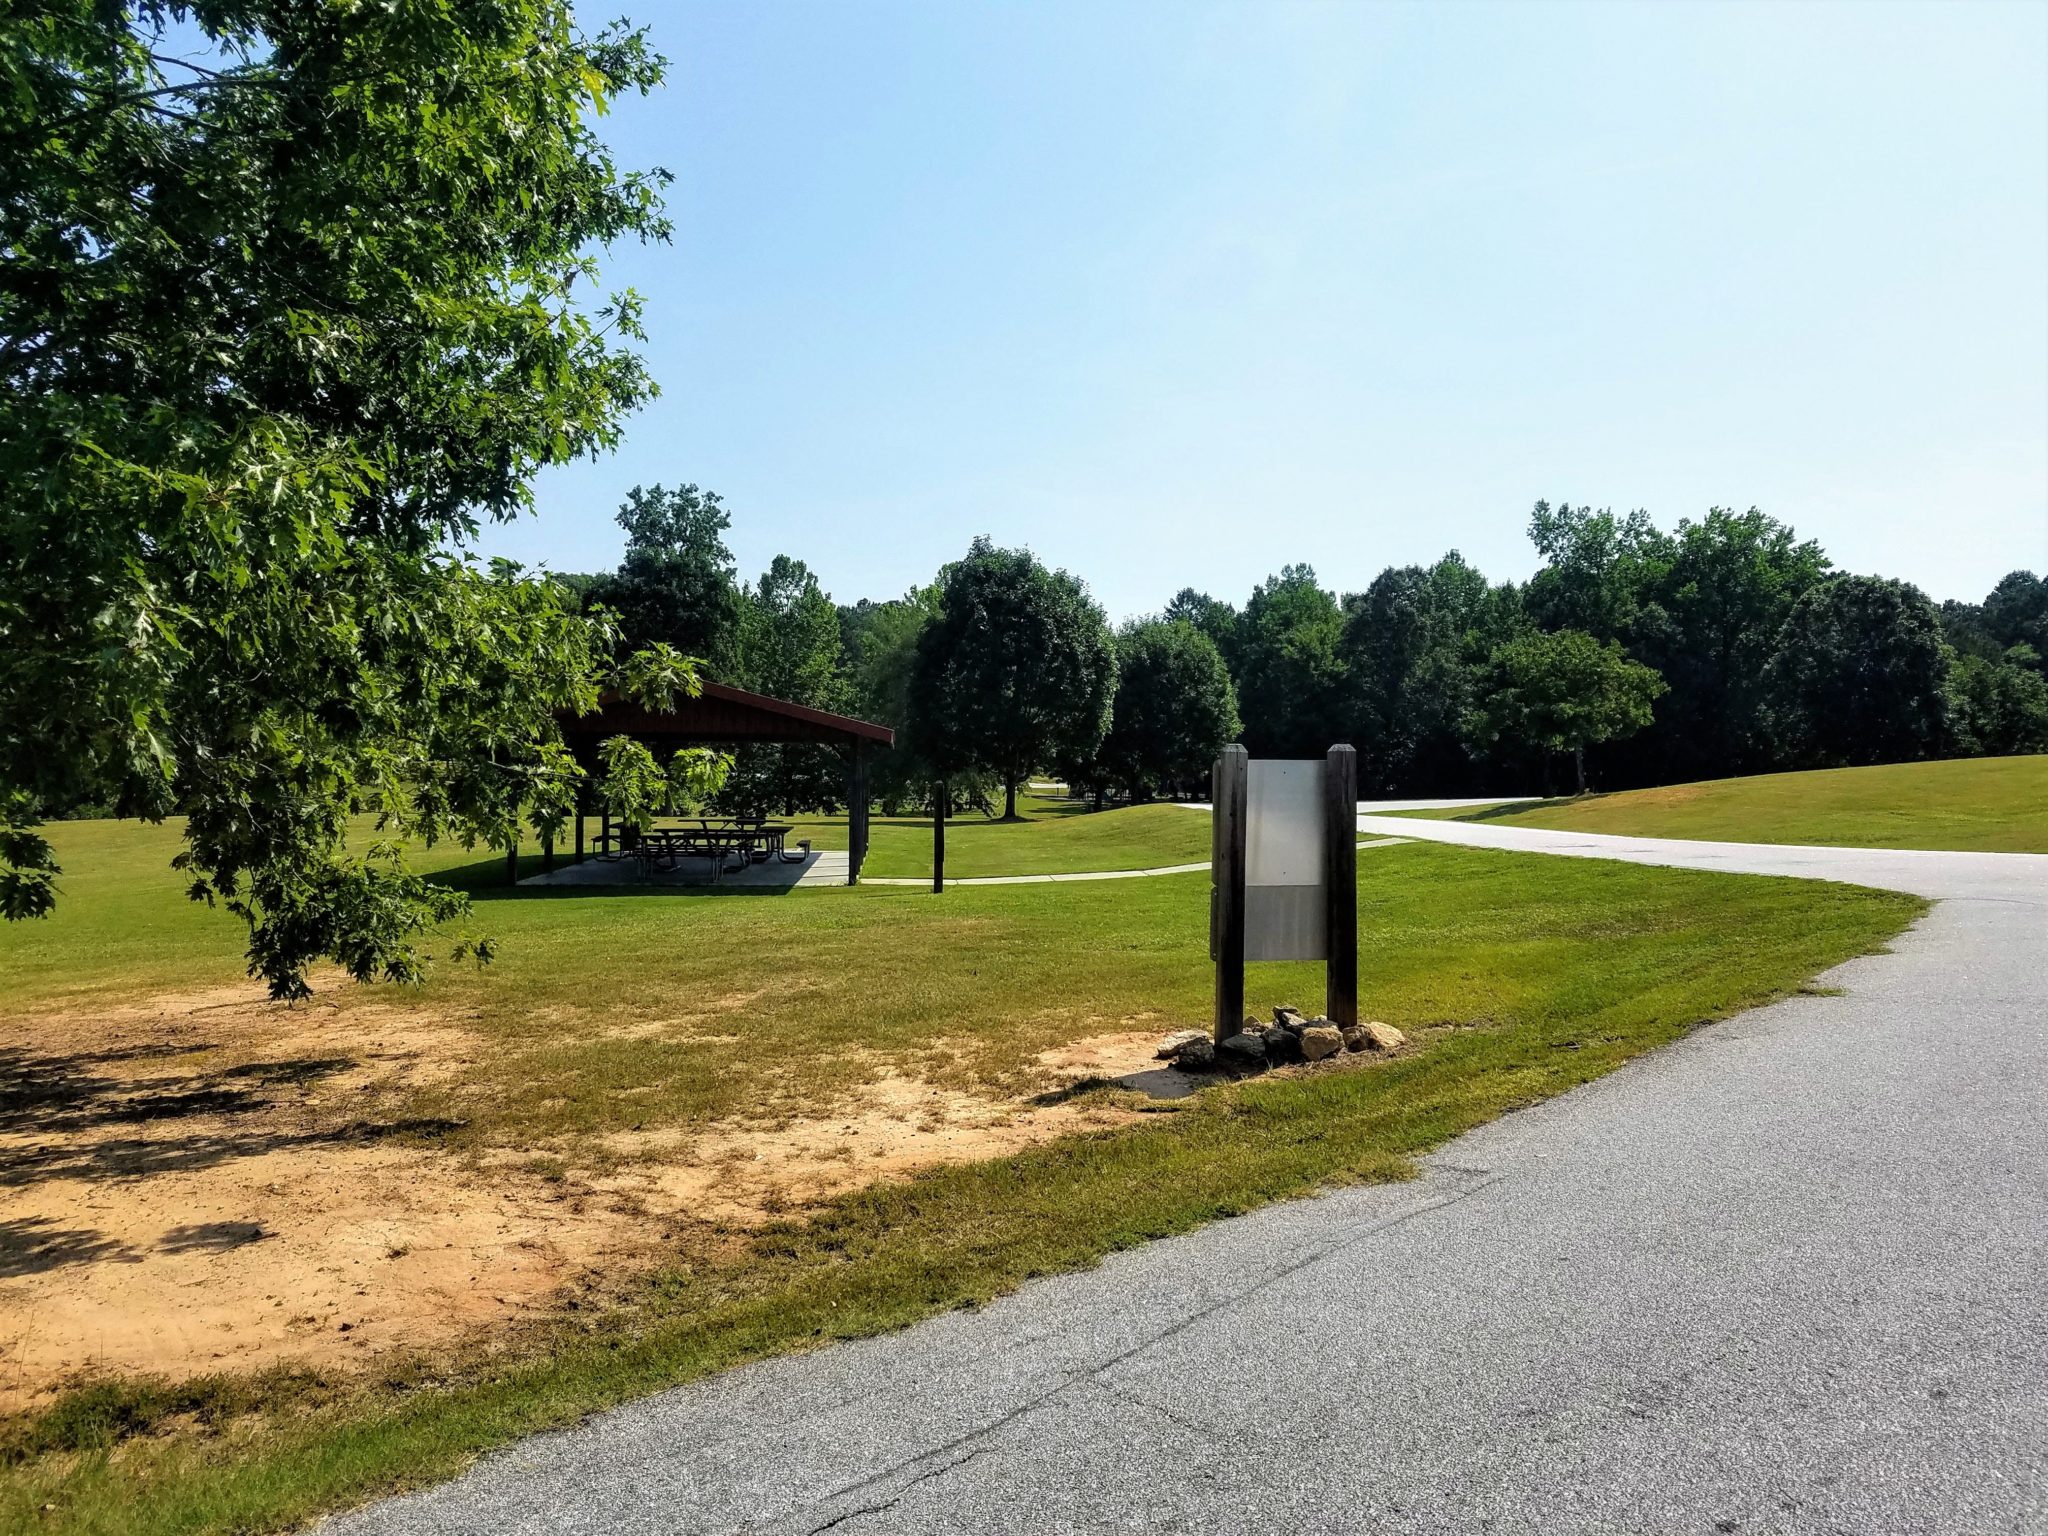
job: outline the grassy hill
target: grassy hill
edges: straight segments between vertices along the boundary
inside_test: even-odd
[[[1596,833],[1721,841],[1950,850],[2048,853],[2048,755],[1902,764],[1765,775],[1500,807],[1420,813],[1434,817]]]

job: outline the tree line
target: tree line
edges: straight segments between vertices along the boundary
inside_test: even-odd
[[[663,643],[700,658],[713,679],[895,726],[900,747],[876,767],[875,790],[886,812],[927,807],[940,781],[955,805],[1014,814],[1017,785],[1047,771],[1104,800],[1198,791],[1219,746],[1240,738],[1255,756],[1317,756],[1336,740],[1357,746],[1364,793],[1437,795],[1558,787],[1631,787],[1794,768],[2048,750],[2048,580],[2022,570],[2004,577],[1982,603],[1934,603],[1906,582],[1840,573],[1818,545],[1762,512],[1715,509],[1663,531],[1648,516],[1537,502],[1528,530],[1543,563],[1527,582],[1491,581],[1454,551],[1430,566],[1388,567],[1360,593],[1326,589],[1309,566],[1291,565],[1258,584],[1241,604],[1184,588],[1158,613],[1112,628],[1080,579],[985,539],[903,598],[836,605],[801,559],[779,555],[754,583],[741,582],[725,539],[731,517],[713,492],[635,487],[618,516],[628,544],[614,573],[558,577],[592,607],[610,612],[625,649]],[[825,748],[747,748],[718,798],[729,809],[790,812],[836,805],[844,777]]]

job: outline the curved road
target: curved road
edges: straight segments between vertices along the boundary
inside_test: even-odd
[[[1842,996],[1798,996],[1719,1025],[1563,1097],[1471,1133],[1428,1160],[1422,1179],[1275,1206],[891,1336],[753,1367],[658,1396],[490,1457],[455,1482],[335,1520],[334,1532],[1013,1532],[1114,1531],[1758,1533],[2048,1533],[2048,857],[1664,842],[1361,816],[1360,831],[1557,854],[1856,881],[1940,898],[1892,953],[1849,962],[1825,978]]]

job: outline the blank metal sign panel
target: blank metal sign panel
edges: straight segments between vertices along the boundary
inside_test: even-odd
[[[1248,765],[1247,790],[1245,960],[1326,960],[1326,851],[1322,795],[1323,761],[1252,760]]]

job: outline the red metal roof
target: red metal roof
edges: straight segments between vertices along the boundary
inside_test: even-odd
[[[565,738],[573,745],[621,736],[701,743],[764,741],[795,741],[894,744],[893,728],[705,680],[698,697],[677,699],[672,711],[654,711],[607,691],[594,712],[580,716],[561,714],[557,719]]]

